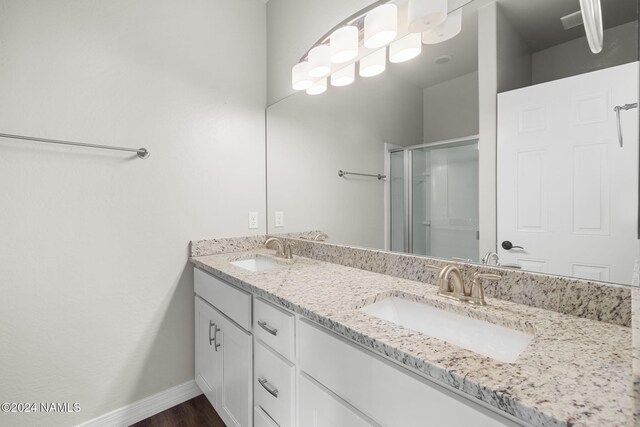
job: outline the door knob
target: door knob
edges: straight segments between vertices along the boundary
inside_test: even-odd
[[[503,241],[501,245],[503,249],[507,250],[516,249],[520,249],[524,250],[525,249],[521,246],[515,246],[509,241]]]

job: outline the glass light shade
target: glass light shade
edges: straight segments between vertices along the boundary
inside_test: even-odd
[[[386,48],[382,48],[372,53],[365,57],[360,60],[359,71],[359,75],[363,77],[370,77],[378,75],[385,71],[386,65]]]
[[[447,17],[448,7],[448,0],[409,0],[408,9],[408,28],[410,33],[420,33],[434,28],[444,22]]]
[[[318,95],[324,93],[327,89],[327,78],[325,77],[315,82],[311,87],[306,90],[307,95]]]
[[[308,54],[309,70],[309,76],[316,78],[328,76],[331,72],[330,48],[326,45],[320,45],[311,49]]]
[[[345,26],[333,32],[330,37],[330,58],[332,63],[344,63],[350,61],[358,56],[359,40],[359,31],[357,27],[353,26]]]
[[[384,4],[374,9],[365,16],[364,27],[364,44],[366,48],[375,49],[385,46],[395,39],[397,35],[397,6],[394,4]]]
[[[393,63],[399,63],[407,61],[414,58],[420,54],[422,46],[421,33],[411,33],[406,36],[392,43],[389,47],[389,61]]]
[[[447,19],[437,27],[423,33],[422,36],[422,42],[425,44],[434,44],[446,41],[454,37],[460,33],[462,29],[462,9],[458,9],[448,15]]]
[[[592,53],[596,54],[602,51],[603,45],[603,29],[601,5],[600,0],[580,0],[581,12],[583,20],[588,43]]]
[[[341,69],[337,71],[331,75],[331,86],[345,86],[351,84],[355,79],[355,63],[352,63]]]
[[[304,90],[309,89],[313,85],[313,81],[309,76],[309,64],[306,60],[295,65],[292,69],[292,86],[294,90]]]

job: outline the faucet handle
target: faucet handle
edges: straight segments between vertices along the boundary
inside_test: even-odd
[[[480,273],[476,272],[473,276],[473,280],[471,290],[471,300],[470,302],[476,305],[486,305],[484,294],[484,288],[481,282],[481,279],[496,281],[500,280],[502,277],[496,274]]]
[[[287,240],[284,245],[284,258],[287,259],[293,259],[293,252],[292,250],[295,245],[293,242]]]

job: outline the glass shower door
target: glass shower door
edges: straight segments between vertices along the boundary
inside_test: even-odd
[[[390,204],[389,208],[390,214],[390,250],[398,252],[406,252],[407,250],[405,205],[405,174],[404,151],[396,151],[390,153],[390,179],[389,192]]]
[[[479,228],[478,187],[478,155],[477,140],[423,147],[413,149],[411,155],[411,245],[410,252],[417,254],[445,258],[455,257],[475,260],[479,260],[479,250],[478,233]]]

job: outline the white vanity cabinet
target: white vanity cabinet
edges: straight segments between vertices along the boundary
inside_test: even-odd
[[[446,427],[470,426],[485,427],[515,426],[520,425],[507,418],[437,384],[399,367],[387,360],[361,348],[305,320],[298,320],[298,364],[300,371],[312,378],[354,408],[353,412],[359,411],[376,424],[392,427],[421,427],[427,425]],[[316,423],[317,427],[335,425],[331,423]],[[333,408],[337,411],[340,402],[334,400]],[[339,414],[346,413],[343,408]]]
[[[356,427],[373,426],[404,427],[432,425],[447,427],[467,426],[492,427],[526,425],[460,393],[425,378],[289,311],[242,290],[196,268],[194,273],[195,301],[195,343],[196,381],[227,426],[284,427]]]
[[[254,298],[254,328],[254,403],[257,410],[264,411],[279,427],[292,427],[296,425],[295,416],[296,394],[295,335],[295,315],[259,298]]]
[[[253,426],[252,392],[252,379],[253,341],[251,333],[239,326],[244,321],[250,326],[251,310],[251,295],[232,286],[198,269],[194,269],[195,309],[195,376],[196,382],[227,426],[248,427]]]

